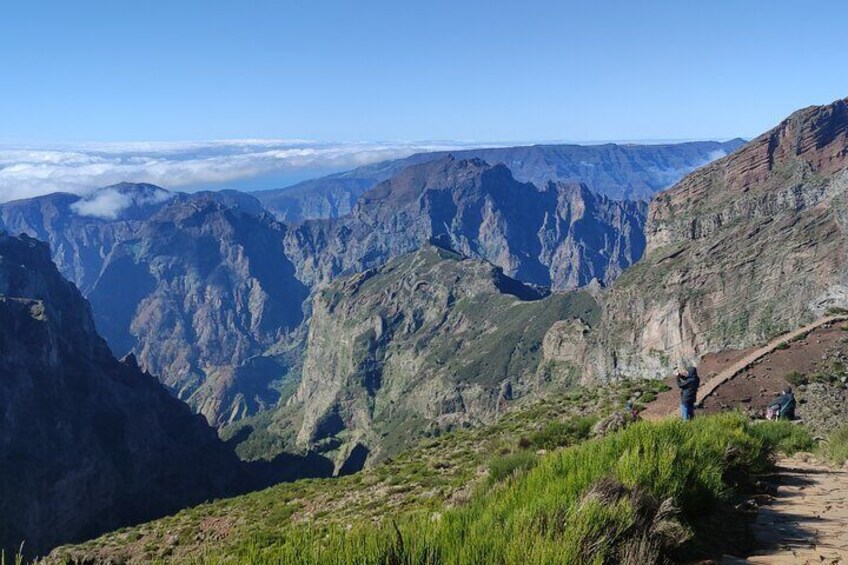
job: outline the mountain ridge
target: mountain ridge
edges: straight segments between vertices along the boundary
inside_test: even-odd
[[[594,192],[616,199],[646,200],[656,192],[673,184],[686,173],[723,154],[731,153],[745,143],[739,138],[724,142],[689,142],[651,145],[627,144],[582,145],[572,144],[548,144],[502,148],[490,148],[421,153],[402,159],[382,162],[312,180],[305,181],[289,187],[252,193],[270,210],[284,220],[296,223],[308,219],[339,217],[350,213],[361,195],[379,183],[386,180],[407,166],[444,158],[450,154],[459,159],[478,158],[493,164],[505,163],[518,181],[543,184],[549,181],[584,182]]]
[[[647,224],[647,251],[642,261],[616,281],[607,295],[603,320],[592,337],[597,357],[590,369],[595,376],[649,374],[662,377],[679,360],[695,361],[706,352],[743,348],[814,320],[831,308],[848,308],[848,277],[845,258],[848,247],[848,227],[842,212],[848,205],[848,98],[829,105],[803,108],[734,153],[693,173],[652,201]]]

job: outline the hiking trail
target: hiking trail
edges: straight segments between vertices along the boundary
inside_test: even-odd
[[[848,564],[848,470],[829,467],[810,459],[801,456],[793,458],[784,458],[779,461],[775,472],[779,480],[778,490],[770,504],[760,507],[752,528],[757,548],[744,559],[728,555],[719,562],[726,565],[747,564],[765,565],[802,564]]]

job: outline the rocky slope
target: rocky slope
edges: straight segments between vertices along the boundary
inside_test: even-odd
[[[545,339],[551,326],[567,324],[580,334],[597,320],[597,304],[588,292],[545,295],[508,277],[492,265],[426,244],[417,252],[394,259],[385,266],[338,281],[315,295],[302,382],[287,408],[303,415],[296,440],[299,447],[332,452],[342,473],[395,452],[428,430],[442,429],[492,420],[512,399],[549,386],[562,387],[575,381],[580,352]]]
[[[275,403],[279,396],[276,383],[299,363],[299,338],[290,335],[303,319],[302,306],[308,290],[293,278],[294,269],[282,252],[286,228],[271,218],[252,196],[232,191],[177,194],[152,186],[126,183],[98,190],[87,197],[57,194],[0,205],[0,227],[47,241],[53,245],[53,258],[64,275],[76,283],[92,303],[98,329],[118,357],[133,351],[143,368],[153,373],[213,423],[227,422]]]
[[[362,196],[350,215],[339,219],[308,221],[292,230],[287,238],[286,251],[298,268],[298,277],[312,286],[328,281],[344,272],[358,272],[383,264],[388,258],[417,249],[426,241],[435,240],[463,254],[484,259],[502,268],[507,275],[526,282],[561,290],[577,288],[595,280],[608,284],[625,268],[640,258],[644,248],[643,225],[645,207],[643,203],[616,201],[591,193],[583,184],[550,182],[539,187],[515,180],[505,165],[492,166],[478,159],[459,159],[448,157],[409,167]]]
[[[645,258],[617,281],[605,300],[603,320],[592,337],[597,357],[592,369],[598,376],[650,374],[660,375],[679,359],[695,359],[708,352],[748,346],[817,317],[831,307],[848,307],[848,278],[846,274],[846,218],[848,183],[848,99],[830,105],[803,109],[733,154],[695,172],[652,201],[647,226],[648,245]]]
[[[275,403],[279,396],[271,385],[285,375],[297,360],[296,330],[303,320],[302,306],[309,290],[295,278],[295,269],[282,250],[287,227],[262,214],[257,215],[212,196],[196,195],[184,201],[172,202],[138,227],[132,238],[117,245],[105,259],[99,278],[89,294],[99,328],[116,353],[135,352],[142,366],[161,377],[164,383],[215,424],[231,421]]]
[[[740,138],[725,142],[712,141],[646,145],[626,144],[582,145],[541,145],[517,147],[476,149],[452,152],[457,159],[480,159],[493,164],[503,163],[510,169],[517,180],[542,186],[550,181],[582,182],[592,191],[614,199],[648,200],[657,192],[670,186],[692,170],[733,151],[745,143]],[[387,180],[407,167],[446,157],[446,152],[414,154],[407,158],[365,166],[346,172],[303,182],[288,188],[253,193],[267,208],[283,220],[297,222],[307,219],[339,217],[350,213],[361,195],[379,183]]]
[[[54,261],[64,275],[78,286],[85,295],[97,280],[105,258],[116,244],[131,237],[139,221],[152,215],[176,195],[152,185],[125,183],[101,189],[86,198],[71,194],[59,193],[23,200],[0,204],[0,228],[14,234],[25,233],[50,244]]]
[[[106,530],[173,512],[187,505],[228,493],[237,475],[238,461],[202,420],[164,390],[156,379],[140,370],[132,357],[120,363],[113,357],[105,343],[96,333],[90,308],[75,287],[64,279],[51,261],[48,246],[26,236],[16,238],[0,233],[0,444],[0,548],[16,551],[25,540],[24,550],[31,554],[43,552],[59,543],[82,539]]]

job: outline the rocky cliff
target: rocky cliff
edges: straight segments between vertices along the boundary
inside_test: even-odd
[[[125,183],[98,190],[86,197],[61,193],[0,205],[0,227],[52,243],[53,258],[64,275],[77,284],[92,303],[98,329],[118,357],[133,351],[142,367],[160,377],[175,392],[215,424],[231,421],[275,403],[280,396],[276,385],[299,363],[302,308],[308,290],[293,278],[294,270],[282,252],[286,228],[268,215],[254,197],[234,191],[178,194],[150,185]]]
[[[287,228],[267,215],[222,201],[220,196],[196,195],[183,201],[174,201],[137,227],[133,237],[115,246],[105,259],[99,278],[89,294],[99,329],[119,356],[134,351],[143,367],[155,374],[213,424],[229,422],[275,404],[279,396],[272,384],[286,375],[297,358],[297,331],[304,318],[303,305],[309,290],[295,278],[295,269],[282,250]]]
[[[554,325],[580,326],[573,342],[579,344],[584,330],[597,321],[597,304],[588,292],[547,295],[506,276],[496,266],[427,244],[417,252],[394,259],[381,268],[339,280],[315,295],[302,381],[288,408],[303,415],[296,440],[299,446],[333,453],[341,474],[391,454],[425,433],[492,420],[513,398],[552,386],[568,386],[579,375],[580,352],[562,341],[545,340]]]
[[[846,275],[846,218],[848,183],[848,99],[828,105],[800,110],[738,151],[695,172],[652,201],[647,225],[648,243],[645,259],[618,279],[605,300],[604,319],[592,338],[598,354],[593,370],[598,375],[663,374],[677,359],[695,359],[709,351],[751,345],[823,314],[828,308],[848,306],[848,279]]]
[[[51,260],[48,246],[26,236],[16,238],[0,233],[0,548],[17,551],[23,541],[26,554],[38,554],[62,542],[79,540],[116,527],[149,519],[228,492],[238,473],[238,462],[200,417],[167,393],[153,377],[141,371],[132,357],[121,363],[114,358],[105,343],[96,333],[90,308],[73,284],[63,279]]]
[[[489,163],[506,165],[520,182],[531,182],[540,186],[550,182],[582,182],[593,192],[618,200],[648,200],[657,192],[669,187],[692,170],[733,151],[744,143],[740,138],[725,142],[710,141],[663,144],[544,145],[475,149],[452,152],[457,159],[480,159]],[[266,207],[284,221],[299,222],[308,219],[340,217],[350,213],[361,195],[379,183],[387,180],[407,167],[446,157],[446,152],[418,153],[407,158],[364,166],[353,170],[303,182],[287,188],[254,193]]]
[[[448,156],[439,160],[409,167],[362,196],[350,215],[339,219],[308,221],[291,231],[286,241],[286,251],[298,268],[298,277],[312,285],[328,281],[342,273],[357,272],[380,265],[391,257],[416,249],[431,239],[466,255],[484,259],[502,268],[507,275],[526,282],[561,290],[577,288],[595,280],[608,284],[624,269],[641,257],[644,246],[643,223],[646,205],[636,202],[616,201],[594,194],[581,184],[550,182],[541,186],[517,181],[505,165],[492,166],[479,159],[464,160]]]

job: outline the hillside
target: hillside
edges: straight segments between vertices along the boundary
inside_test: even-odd
[[[527,398],[511,406],[496,423],[476,428],[460,427],[449,432],[434,430],[412,448],[367,470],[348,476],[278,485],[263,491],[199,506],[171,517],[112,533],[79,545],[60,548],[50,556],[59,562],[74,559],[96,564],[120,561],[137,564],[159,558],[167,562],[184,562],[205,557],[211,562],[249,562],[247,555],[255,551],[267,551],[306,528],[363,525],[421,512],[438,515],[449,509],[466,505],[480,488],[486,487],[493,472],[499,476],[493,485],[507,478],[516,463],[526,465],[535,461],[535,450],[551,450],[585,441],[595,420],[622,406],[624,399],[656,393],[662,385],[655,382],[627,382],[619,386],[594,389],[575,389],[566,395],[552,394],[542,398]]]
[[[95,331],[90,308],[74,286],[59,275],[46,245],[25,236],[14,238],[0,232],[0,421],[0,548],[14,553],[25,539],[24,551],[29,554],[41,553],[60,543],[89,538],[104,531],[170,513],[189,505],[234,492],[241,464],[219,440],[213,430],[161,387],[154,377],[140,371],[133,357],[118,362]]]
[[[588,292],[546,295],[505,276],[493,266],[427,245],[415,253],[397,258],[379,269],[339,281],[316,294],[300,386],[285,409],[302,415],[296,441],[299,448],[314,448],[339,452],[338,468],[356,466],[394,454],[427,431],[493,421],[511,400],[525,395],[573,385],[579,377],[579,367],[543,348],[549,330],[557,323],[594,324],[597,318],[597,304]]]
[[[703,141],[671,144],[642,145],[630,144],[578,145],[541,145],[518,147],[474,149],[450,152],[456,159],[480,159],[492,164],[503,164],[511,170],[517,180],[542,186],[549,182],[582,182],[593,192],[618,200],[648,200],[657,192],[670,186],[687,173],[733,151],[745,143],[742,139],[724,142]],[[379,183],[387,180],[407,167],[446,157],[448,152],[418,153],[407,158],[364,166],[353,170],[303,182],[287,188],[253,193],[265,206],[284,221],[299,222],[308,219],[340,217],[351,212],[360,196]]]
[[[738,151],[691,174],[651,203],[646,229],[648,245],[644,259],[618,279],[604,299],[604,314],[596,332],[590,337],[597,356],[590,369],[595,375],[664,376],[679,359],[695,360],[709,352],[747,347],[816,318],[830,308],[848,306],[845,264],[847,242],[844,215],[848,185],[848,99],[828,105],[800,110]]]

